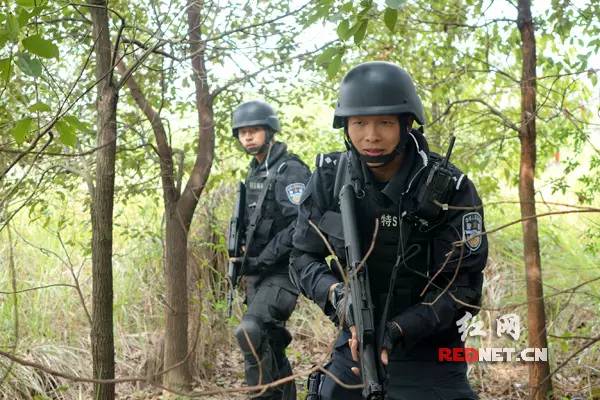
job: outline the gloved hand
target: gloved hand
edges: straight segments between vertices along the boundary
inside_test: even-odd
[[[388,322],[387,321],[383,337],[382,349],[387,350],[387,352],[391,352],[394,348],[400,341],[403,335],[402,329],[398,323],[392,320]]]
[[[245,273],[255,274],[257,273],[261,273],[264,268],[266,267],[263,263],[259,262],[259,258],[257,257],[248,257],[246,258],[245,267]]]
[[[345,326],[350,327],[354,325],[354,321],[353,317],[351,299],[349,288],[345,287],[344,282],[339,282],[331,287],[329,293],[329,301],[335,312],[332,319],[336,324],[340,323]]]

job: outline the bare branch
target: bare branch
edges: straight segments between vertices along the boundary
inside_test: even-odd
[[[161,118],[147,99],[132,74],[124,81],[130,91],[131,95],[140,109],[144,114],[152,127],[158,148],[158,150],[163,188],[167,201],[171,204],[177,201],[179,194],[176,190],[174,178],[173,157],[171,148],[169,145],[165,128]],[[122,59],[117,65],[117,69],[122,75],[124,79],[132,70],[127,68]]]
[[[478,103],[484,105],[491,113],[499,118],[503,124],[505,126],[517,132],[520,132],[519,126],[517,125],[507,117],[502,112],[491,105],[487,102],[481,99],[463,99],[451,102],[443,113],[441,113],[441,117],[447,115],[453,107],[461,104],[472,103]]]
[[[54,287],[62,287],[75,288],[75,286],[71,284],[60,283],[58,284],[51,284],[45,285],[29,288],[18,290],[14,290],[10,292],[2,291],[0,291],[0,294],[6,295],[19,294],[28,292],[32,291],[41,290]]]
[[[222,86],[217,88],[213,91],[211,95],[213,99],[217,97],[220,93],[232,86],[241,82],[249,80],[255,77],[265,71],[273,68],[279,66],[283,65],[295,59],[302,59],[314,54],[320,51],[324,48],[330,45],[336,41],[331,41],[316,49],[299,54],[298,54],[263,67],[253,72],[237,78],[233,79],[226,83]]]
[[[151,51],[151,52],[179,62],[183,61],[182,59],[171,54],[148,45],[136,39],[131,39],[123,36],[122,43],[133,44],[142,49],[147,51]]]
[[[261,21],[261,22],[245,26],[239,28],[224,32],[216,36],[207,38],[205,41],[207,42],[216,41],[232,34],[240,32],[245,32],[253,28],[271,24],[277,21],[288,17],[298,13],[307,7],[312,2],[308,2],[296,9],[288,12],[281,15],[268,20]]]

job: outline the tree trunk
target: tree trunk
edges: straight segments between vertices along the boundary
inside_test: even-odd
[[[188,341],[188,325],[189,307],[188,300],[187,245],[190,225],[197,204],[210,172],[214,150],[214,128],[212,102],[208,89],[202,51],[198,51],[199,45],[199,15],[200,5],[195,3],[190,7],[194,9],[194,33],[190,35],[196,40],[191,46],[194,55],[192,59],[195,80],[199,80],[198,76],[203,76],[202,83],[196,85],[196,96],[200,127],[195,165],[182,196],[178,191],[175,182],[173,155],[161,117],[147,100],[134,78],[130,76],[126,83],[136,103],[151,124],[155,135],[159,154],[166,223],[165,258],[165,280],[167,289],[165,310],[166,316],[166,328],[164,342],[164,384],[169,388],[187,390],[191,387],[190,361],[191,357]],[[117,67],[123,76],[127,75],[127,67],[121,62]]]
[[[109,33],[109,21],[106,0],[90,0],[94,39],[97,38],[96,51],[96,78],[99,82],[97,96],[97,140],[98,150],[96,154],[96,183],[92,196],[93,200],[91,209],[92,227],[92,268],[93,290],[93,310],[91,334],[91,340],[93,363],[93,374],[96,379],[113,379],[115,368],[114,356],[112,263],[113,217],[115,166],[116,142],[117,135],[116,126],[116,116],[118,93],[112,79],[112,49]],[[111,400],[115,398],[115,384],[96,384],[94,388],[94,399]]]
[[[519,190],[522,218],[526,218],[536,215],[534,182],[535,178],[536,156],[536,57],[535,36],[529,0],[518,0],[518,27],[521,34],[522,48],[521,113],[520,139],[521,145],[521,156]],[[546,321],[544,305],[537,218],[527,219],[522,224],[527,287],[529,347],[538,348],[547,348]],[[549,362],[534,362],[529,364],[530,399],[540,400],[545,399],[551,390]]]
[[[188,305],[187,282],[187,238],[188,228],[178,216],[175,207],[171,207],[166,210],[166,239],[165,243],[166,261],[165,269],[166,289],[166,320],[164,364],[167,371],[164,382],[167,387],[180,390],[189,390],[191,386],[191,376],[189,368],[188,343]]]
[[[214,152],[214,122],[211,96],[209,89],[204,59],[205,44],[201,37],[200,30],[202,25],[200,16],[202,5],[201,1],[189,0],[187,13],[189,32],[190,48],[196,93],[196,103],[199,121],[199,132],[195,163],[185,188],[174,209],[169,209],[167,216],[167,263],[166,267],[167,295],[168,308],[165,341],[165,366],[167,370],[171,364],[180,363],[179,367],[171,370],[165,374],[165,382],[167,386],[180,385],[189,386],[191,380],[188,363],[188,334],[187,309],[188,305],[186,252],[188,235],[195,208],[205,186],[211,169]]]

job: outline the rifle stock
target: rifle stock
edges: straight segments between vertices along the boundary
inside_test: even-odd
[[[382,383],[384,378],[383,369],[379,359],[374,321],[374,309],[371,294],[366,264],[361,266],[361,246],[355,211],[356,195],[354,187],[350,184],[346,184],[340,190],[339,197],[346,253],[346,258],[349,272],[348,276],[353,316],[359,342],[359,352],[361,372],[364,385],[362,396],[368,400],[384,400],[384,392]]]
[[[229,224],[228,237],[228,255],[229,257],[228,270],[229,290],[227,300],[228,317],[232,316],[232,305],[235,292],[241,273],[242,262],[240,258],[242,254],[242,243],[244,230],[245,204],[245,186],[243,182],[239,182],[234,212]],[[237,261],[232,261],[233,257]]]

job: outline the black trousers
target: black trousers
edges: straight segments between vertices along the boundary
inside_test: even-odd
[[[433,361],[409,361],[394,359],[394,354],[392,353],[387,369],[387,375],[385,384],[386,400],[476,400],[477,396],[472,390],[466,377],[467,367],[465,363],[440,363]],[[360,385],[363,381],[351,371],[352,366],[360,368],[360,364],[352,360],[348,343],[349,333],[343,332],[336,342],[332,357],[325,368],[345,384],[352,385]],[[361,389],[347,389],[339,385],[329,376],[325,376],[321,385],[320,400],[362,400]]]
[[[236,332],[236,337],[244,355],[246,384],[250,386],[269,383],[292,374],[291,366],[284,351],[292,339],[291,335],[285,327],[285,323],[291,315],[296,305],[298,293],[286,275],[277,274],[262,278],[255,276],[246,276],[246,302],[248,307]],[[296,389],[293,381],[287,384],[268,390],[262,396],[252,398],[275,400],[296,400]]]

